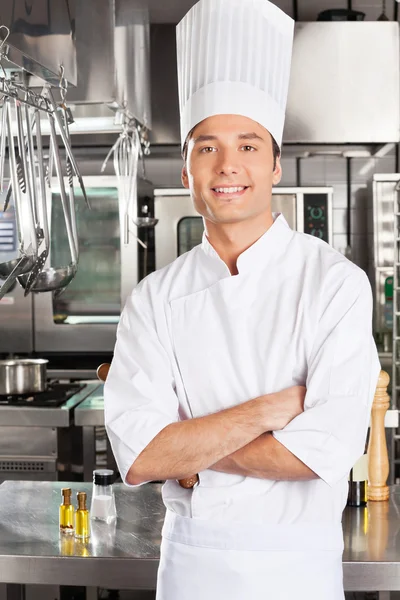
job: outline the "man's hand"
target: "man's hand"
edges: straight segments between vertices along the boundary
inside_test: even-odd
[[[261,436],[246,446],[220,461],[211,467],[211,469],[220,472],[262,479],[266,479],[278,481],[305,481],[319,478],[315,473],[269,433],[266,433]]]
[[[306,392],[306,388],[303,386],[294,386],[285,389],[280,392],[267,395],[265,397],[268,406],[267,415],[266,431],[277,431],[285,428],[288,423],[304,411],[304,401]]]
[[[297,416],[303,412],[306,389],[304,386],[293,386],[277,393],[265,395],[259,399],[266,402],[265,420],[266,418],[265,426],[266,432],[281,430],[292,420]],[[264,451],[264,443],[273,444],[275,449],[277,444],[281,447],[279,443],[274,444],[275,440],[266,440],[265,436],[261,436],[264,441],[261,444],[261,437],[255,440],[249,445],[217,462],[211,469],[223,472],[242,474],[265,478],[265,473],[261,468],[267,464],[271,468],[270,461]],[[187,488],[191,488],[198,479],[197,475],[179,481],[181,487]],[[302,462],[295,460],[295,467],[301,466],[296,472],[297,476],[301,473],[303,468],[307,469],[306,473],[308,476],[308,470]],[[245,457],[249,463],[247,473],[244,465],[237,464]],[[294,459],[293,455],[286,451],[286,457],[289,455]],[[267,469],[268,476],[272,472]],[[262,453],[257,452],[261,447]]]

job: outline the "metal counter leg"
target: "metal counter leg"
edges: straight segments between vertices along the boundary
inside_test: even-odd
[[[86,600],[98,600],[98,588],[96,587],[88,587],[90,586],[86,587]]]
[[[25,586],[22,584],[7,584],[6,587],[6,596],[7,600],[25,600]]]
[[[83,426],[83,452],[84,474],[84,481],[92,481],[93,477],[93,471],[96,467],[95,442],[95,428],[92,426]]]

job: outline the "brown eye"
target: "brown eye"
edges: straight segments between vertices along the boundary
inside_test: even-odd
[[[251,151],[255,151],[255,148],[249,145],[245,145],[247,146],[243,146],[242,149],[244,149],[246,152]]]
[[[209,153],[213,151],[215,149],[212,147],[205,147],[200,150],[200,152],[205,153]]]

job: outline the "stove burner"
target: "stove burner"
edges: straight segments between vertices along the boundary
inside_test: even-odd
[[[42,407],[58,407],[65,403],[72,396],[84,388],[84,384],[76,384],[52,382],[48,384],[46,391],[37,393],[8,395],[0,395],[0,406],[8,405],[6,406]]]

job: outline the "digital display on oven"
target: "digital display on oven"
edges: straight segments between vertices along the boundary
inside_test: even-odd
[[[304,232],[319,238],[329,243],[329,227],[328,204],[328,199],[327,194],[310,193],[304,193]]]

